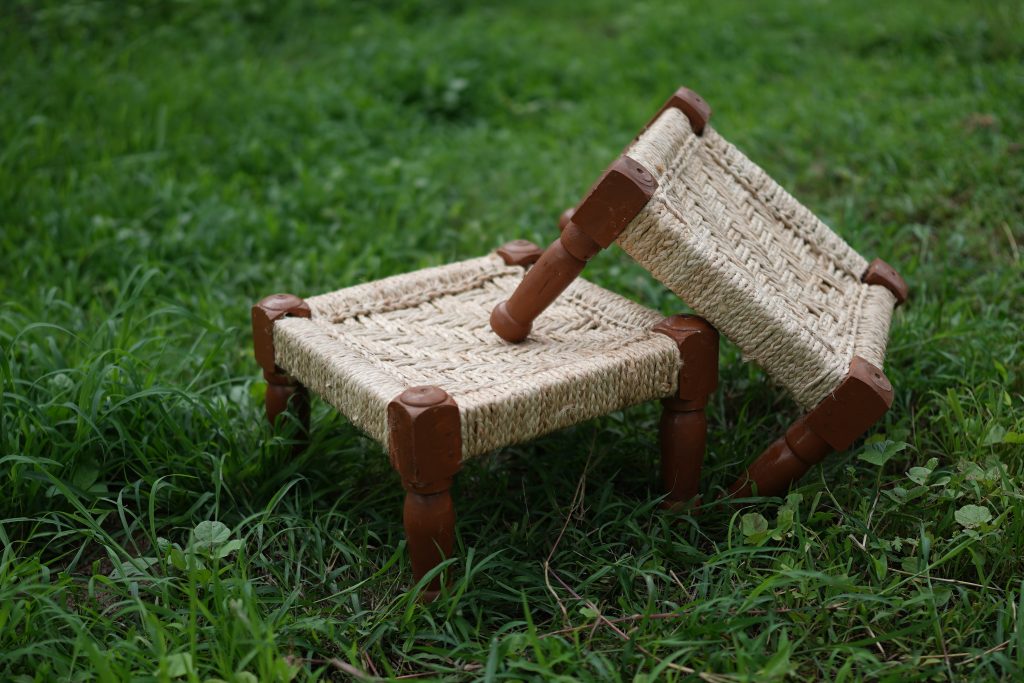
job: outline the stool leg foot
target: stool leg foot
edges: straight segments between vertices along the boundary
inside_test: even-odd
[[[601,250],[610,246],[649,201],[657,187],[657,179],[641,164],[624,154],[608,168],[576,208],[564,213],[559,223],[561,234],[542,254],[507,301],[502,302],[492,311],[490,322],[493,332],[510,343],[522,342],[529,335],[534,321],[578,276],[587,262]]]
[[[662,504],[663,508],[673,508],[690,503],[699,504],[699,479],[705,452],[707,423],[704,409],[687,411],[674,409],[670,403],[672,399],[665,400],[659,428],[661,460],[661,479],[666,498]]]
[[[802,417],[789,427],[785,435],[774,442],[765,450],[729,488],[728,496],[732,498],[746,498],[756,494],[760,496],[779,496],[785,494],[790,485],[799,479],[814,465],[821,461],[831,450],[827,443],[815,435],[807,426],[807,417]]]
[[[419,581],[454,551],[455,513],[450,491],[453,477],[460,467],[462,454],[461,427],[458,406],[448,394],[437,386],[412,387],[391,401],[388,408],[389,448],[392,464],[398,471],[406,492],[403,516],[414,581]],[[441,580],[438,575],[425,587],[422,599],[429,601],[435,600],[441,589]]]
[[[453,502],[448,489],[429,495],[423,495],[407,490],[403,511],[403,518],[414,580],[418,581],[446,558],[451,557],[454,545],[455,524],[456,518]],[[438,596],[441,587],[440,576],[433,579],[425,588],[423,595],[425,601],[433,601]]]
[[[651,330],[667,336],[678,346],[681,364],[675,396],[663,400],[663,412],[659,427],[662,482],[666,495],[663,507],[672,508],[688,504],[699,504],[699,479],[705,452],[707,428],[705,409],[709,396],[717,386],[718,368],[718,333],[708,322],[696,316],[679,316],[668,317]]]
[[[855,356],[851,362],[848,374],[831,393],[809,412],[791,425],[784,436],[769,446],[731,486],[727,495],[734,498],[742,498],[752,495],[775,496],[784,494],[789,486],[832,452],[845,450],[884,415],[894,401],[892,385],[879,368],[862,358]]]
[[[267,419],[273,428],[280,428],[279,418],[290,406],[299,424],[299,442],[295,447],[295,453],[302,452],[309,435],[310,423],[310,400],[309,393],[306,387],[297,383],[287,385],[268,384],[265,399],[265,407]]]

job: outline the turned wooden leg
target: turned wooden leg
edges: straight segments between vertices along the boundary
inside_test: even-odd
[[[399,471],[406,493],[403,516],[414,580],[418,581],[452,553],[454,545],[455,514],[450,492],[453,477],[461,465],[462,450],[460,418],[457,403],[438,386],[411,387],[392,401],[388,407],[389,449],[392,465]],[[441,589],[440,577],[435,577],[426,587],[423,598],[428,601],[435,600]]]
[[[449,488],[429,495],[423,495],[407,489],[403,510],[403,519],[414,580],[418,581],[432,569],[445,559],[452,556],[456,519],[454,507]],[[435,600],[440,591],[440,577],[435,577],[425,589],[424,599],[428,601]]]
[[[295,416],[298,420],[303,437],[308,437],[310,413],[310,407],[309,394],[307,388],[299,383],[295,382],[288,384],[280,384],[268,383],[265,399],[265,409],[268,420],[272,426],[277,426],[279,416],[287,410],[290,405]]]
[[[810,468],[822,460],[833,449],[809,429],[805,415],[791,425],[784,436],[779,438],[766,449],[729,488],[729,496],[740,498],[749,497],[755,493],[762,496],[776,496],[785,493],[791,483],[802,477]]]
[[[310,408],[308,390],[276,364],[273,337],[273,326],[276,321],[285,317],[298,317],[309,318],[311,314],[310,307],[301,299],[291,294],[275,294],[263,299],[252,307],[252,320],[255,357],[263,370],[264,377],[268,384],[265,400],[266,415],[272,426],[276,426],[279,416],[291,405],[300,424],[303,436],[308,435]]]
[[[739,498],[755,495],[776,496],[784,494],[790,485],[831,452],[845,450],[886,413],[893,400],[892,386],[881,370],[860,357],[854,357],[847,376],[835,390],[812,410],[791,425],[784,436],[769,446],[729,488],[729,496]]]
[[[572,282],[580,273],[588,260],[600,250],[600,246],[577,228],[570,225],[545,251],[539,260],[525,275],[523,280],[507,301],[499,304],[492,312],[490,319],[491,328],[501,337],[510,342],[520,342],[529,335],[533,322]]]
[[[677,395],[663,400],[663,412],[659,428],[662,482],[667,496],[662,506],[669,507],[698,502],[700,473],[705,453],[707,426],[705,409],[709,396],[717,386],[718,370],[718,333],[708,322],[696,316],[671,316],[654,327],[653,331],[669,336],[678,346],[682,365],[679,373]]]
[[[666,495],[663,507],[669,508],[693,502],[698,503],[700,476],[705,452],[707,423],[704,409],[692,407],[693,402],[670,398],[663,400],[663,411],[659,427],[662,484]]]
[[[491,314],[491,328],[502,338],[512,343],[524,340],[529,334],[534,321],[581,272],[586,262],[600,250],[609,246],[646,205],[658,187],[657,178],[639,162],[623,154],[603,174],[576,208],[565,213],[560,222],[562,236],[548,248],[541,259],[527,275],[509,300],[498,305]],[[695,133],[701,136],[711,115],[710,106],[694,91],[681,86],[662,106],[641,132],[650,126],[668,108],[678,109],[688,118]]]
[[[588,260],[612,243],[647,203],[657,187],[657,179],[642,165],[624,154],[605,172],[567,220],[560,235],[527,273],[508,301],[500,303],[493,311],[490,320],[492,329],[507,342],[520,342],[528,336],[534,320],[565,290],[580,273]]]
[[[844,451],[886,413],[893,400],[893,389],[882,370],[861,357],[854,356],[847,376],[832,392],[806,415],[794,422],[783,436],[766,449],[730,487],[728,493],[732,497],[741,498],[753,495],[776,496],[785,493],[789,486],[832,451]],[[894,295],[896,305],[904,304],[910,292],[907,283],[893,267],[881,259],[874,259],[860,278],[867,284],[885,287]]]

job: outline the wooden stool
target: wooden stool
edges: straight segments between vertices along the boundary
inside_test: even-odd
[[[308,391],[321,396],[388,449],[406,492],[404,519],[414,577],[417,581],[453,551],[455,512],[448,489],[463,460],[648,400],[664,399],[660,430],[662,475],[667,505],[690,503],[696,496],[706,437],[705,405],[717,382],[718,333],[697,316],[675,316],[668,318],[579,278],[570,284],[534,328],[530,341],[512,345],[495,337],[488,325],[488,312],[511,294],[542,251],[530,242],[516,241],[488,256],[384,279],[305,299],[282,293],[265,298],[252,308],[255,354],[267,379],[266,412],[273,424],[291,401],[301,420],[309,421]],[[436,578],[428,585],[427,598],[436,596],[441,584]]]
[[[807,413],[771,445],[730,488],[735,496],[779,494],[832,450],[844,450],[885,414],[893,400],[892,387],[882,371],[893,308],[907,298],[907,285],[895,270],[879,258],[869,263],[708,124],[712,110],[695,92],[681,87],[594,185],[578,206],[562,215],[561,233],[508,300],[494,308],[490,321],[494,331],[509,342],[521,342],[593,256],[614,242],[742,350],[744,357],[759,364],[772,379],[787,389]]]

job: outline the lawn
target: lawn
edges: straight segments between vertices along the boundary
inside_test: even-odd
[[[115,2],[6,0],[0,17],[0,680],[249,681],[388,678],[620,680],[953,679],[1022,680],[1024,662],[1024,5],[1018,2],[576,2]],[[894,407],[868,439],[813,470],[786,496],[674,515],[657,511],[657,405],[642,406],[470,462],[456,480],[459,529],[450,590],[430,606],[414,600],[401,523],[402,490],[381,449],[323,403],[314,402],[312,443],[298,456],[262,420],[263,383],[250,349],[249,305],[272,291],[308,295],[485,252],[513,238],[550,242],[561,210],[574,203],[669,93],[682,83],[699,91],[716,109],[712,124],[868,257],[883,256],[908,278],[913,296],[895,317],[886,371],[897,390]],[[798,415],[796,407],[733,347],[723,345],[721,385],[709,410],[709,450],[702,484],[709,500]],[[667,314],[684,305],[614,247],[588,265],[586,277]]]

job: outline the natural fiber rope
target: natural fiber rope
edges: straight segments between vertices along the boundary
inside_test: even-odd
[[[489,329],[489,313],[497,303],[507,299],[522,279],[523,268],[507,266],[500,257],[493,255],[362,284],[308,299],[312,318],[285,318],[274,325],[276,363],[335,407],[382,444],[387,444],[386,405],[409,386],[436,385],[451,394],[461,411],[464,458],[524,440],[638,403],[669,395],[675,390],[680,363],[678,349],[668,337],[649,331],[663,316],[579,278],[538,320],[528,341],[515,345],[503,342]]]
[[[667,109],[627,152],[657,176],[660,187],[647,205],[619,237],[618,243],[624,250],[740,347],[746,358],[759,364],[770,376],[789,390],[804,408],[813,407],[842,381],[855,354],[882,368],[895,298],[885,287],[864,285],[860,280],[868,262],[757,166],[708,126],[700,137],[694,134],[687,118],[676,109]]]

